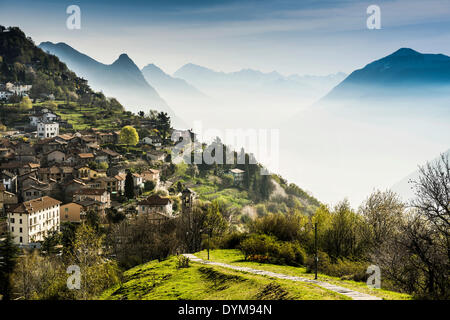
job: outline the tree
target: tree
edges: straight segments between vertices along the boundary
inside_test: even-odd
[[[397,194],[389,190],[384,192],[377,190],[369,196],[361,206],[359,210],[364,218],[366,225],[364,231],[366,240],[371,243],[372,250],[377,251],[386,240],[391,238],[399,227],[400,219],[402,218],[405,207]]]
[[[53,254],[58,252],[57,246],[61,243],[61,238],[62,240],[61,234],[57,231],[51,231],[44,239],[43,243],[42,241],[41,251],[46,253],[47,254]]]
[[[120,212],[115,208],[110,208],[106,209],[106,217],[109,223],[113,223],[115,224],[120,222],[126,218],[126,216],[124,213]]]
[[[416,181],[411,181],[414,187],[416,199],[411,204],[417,209],[419,213],[427,218],[442,235],[448,239],[449,239],[450,235],[450,172],[449,153],[448,155],[442,154],[439,160],[432,163],[428,163],[419,169],[420,175],[419,179]]]
[[[107,162],[101,162],[99,163],[97,168],[99,169],[106,170],[110,167],[109,166]]]
[[[325,235],[325,240],[326,250],[330,257],[336,260],[340,258],[359,258],[364,252],[362,245],[361,226],[361,217],[353,211],[347,199],[337,204],[335,207],[331,217],[331,223],[330,227]]]
[[[191,178],[194,178],[199,175],[199,171],[197,165],[195,164],[191,164],[189,165],[188,166],[186,172]]]
[[[27,96],[24,96],[21,101],[19,105],[20,110],[24,111],[28,110],[32,108],[32,103],[31,99]]]
[[[144,190],[146,191],[150,191],[154,190],[154,189],[156,186],[155,182],[151,180],[147,180],[149,181],[145,181],[144,186]]]
[[[17,261],[18,251],[19,253],[17,246],[14,244],[12,235],[8,230],[4,241],[0,243],[0,293],[3,297],[2,300],[10,300],[12,294],[11,289],[12,288],[11,281],[11,276],[14,270]]]
[[[94,297],[100,293],[105,289],[117,283],[118,281],[118,270],[115,263],[105,261],[100,254],[105,251],[104,240],[104,235],[100,236],[92,227],[84,223],[77,229],[73,246],[74,250],[71,259],[73,264],[78,266],[80,269],[81,281],[81,286],[80,290],[76,290],[75,294],[80,298],[84,300]]]
[[[86,222],[93,228],[98,231],[100,222],[100,215],[98,211],[99,210],[89,210],[86,214]]]
[[[207,210],[205,222],[205,228],[210,234],[211,235],[215,234],[216,235],[220,235],[225,231],[227,227],[227,223],[223,217],[223,216],[220,211],[219,204],[217,200],[215,200],[208,205]]]
[[[122,128],[120,134],[120,139],[121,143],[125,144],[128,146],[132,145],[132,146],[136,145],[139,141],[139,136],[135,128],[131,126],[126,126]]]
[[[128,199],[132,199],[135,197],[134,186],[134,182],[132,174],[130,171],[128,171],[126,176],[125,183],[125,195]]]
[[[157,129],[158,130],[160,137],[163,140],[167,139],[169,132],[171,128],[171,122],[170,118],[167,113],[163,112],[158,113],[156,120],[157,120],[156,130]]]

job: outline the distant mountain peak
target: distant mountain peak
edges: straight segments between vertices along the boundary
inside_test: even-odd
[[[134,66],[135,64],[131,58],[125,53],[122,53],[118,58],[113,64],[114,65],[132,65]]]
[[[400,48],[400,49],[391,54],[391,56],[412,56],[421,55],[421,53],[410,48]]]

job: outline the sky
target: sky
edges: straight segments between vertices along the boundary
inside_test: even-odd
[[[339,72],[350,72],[395,51],[401,47],[410,47],[421,52],[450,54],[450,0],[373,0],[369,2],[357,0],[231,0],[227,1],[217,0],[202,1],[198,0],[124,1],[73,1],[53,0],[35,1],[23,0],[19,2],[0,0],[0,24],[18,26],[38,44],[43,41],[64,42],[103,63],[111,63],[122,53],[127,53],[140,68],[152,62],[171,74],[186,63],[194,63],[220,71],[232,72],[245,68],[256,69],[265,72],[277,71],[285,75],[294,74],[306,74],[323,75]],[[78,5],[81,10],[81,29],[72,31],[66,27],[66,8],[70,5]],[[366,27],[367,7],[372,4],[379,5],[381,12],[381,30],[370,30]]]

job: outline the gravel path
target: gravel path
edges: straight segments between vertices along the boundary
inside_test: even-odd
[[[261,270],[245,267],[232,265],[218,262],[208,261],[198,258],[192,254],[182,254],[188,258],[192,261],[197,262],[204,264],[214,265],[232,269],[235,270],[254,274],[267,276],[269,277],[283,279],[295,281],[312,283],[316,285],[334,292],[344,295],[353,299],[354,300],[382,300],[381,298],[352,290],[325,282],[296,276],[292,276],[268,271]]]

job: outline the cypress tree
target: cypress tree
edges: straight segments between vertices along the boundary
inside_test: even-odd
[[[126,176],[125,183],[125,196],[129,199],[131,199],[135,197],[134,188],[134,184],[133,177],[131,173],[132,172],[128,172]]]
[[[13,273],[19,251],[18,247],[14,244],[12,236],[9,231],[6,234],[6,239],[2,242],[0,242],[0,294],[3,296],[2,300],[10,300],[12,291],[11,280],[11,274]]]

